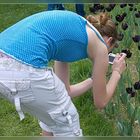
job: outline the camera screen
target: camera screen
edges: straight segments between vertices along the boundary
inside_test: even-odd
[[[109,62],[113,62],[115,58],[114,56],[109,56]]]

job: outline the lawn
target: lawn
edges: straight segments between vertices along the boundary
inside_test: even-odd
[[[75,98],[73,101],[77,108],[80,115],[81,128],[83,129],[83,132],[85,136],[119,136],[116,124],[116,117],[112,116],[111,117],[112,112],[111,112],[108,107],[104,114],[104,111],[100,111],[95,108],[93,104],[93,100],[91,91],[88,91],[87,93],[80,97]],[[20,122],[19,118],[16,111],[15,110],[14,106],[12,105],[7,101],[3,99],[0,99],[0,136],[39,136],[41,131],[39,127],[37,119],[32,117],[27,114],[26,113],[26,118],[22,121]],[[11,25],[24,18],[35,13],[46,10],[47,8],[47,4],[1,4],[0,7],[0,32],[2,31]],[[71,64],[71,83],[76,83],[85,79],[89,76],[89,72],[91,71],[91,64],[89,60],[86,60],[77,62]],[[74,4],[65,4],[66,9],[69,10],[75,11]],[[85,8],[87,15],[89,12],[89,6],[91,6],[91,4],[85,4]],[[117,94],[121,92],[119,91],[125,89],[121,88],[116,90]],[[117,9],[113,11],[114,17],[115,20],[115,14],[118,12]],[[124,44],[126,44],[126,42],[122,42],[121,44],[123,48],[125,48]],[[135,58],[132,61],[128,62],[130,64],[134,62]],[[114,99],[114,101],[118,100],[117,95]],[[124,81],[128,81],[127,76],[126,76]],[[131,49],[135,51],[136,53],[136,49]],[[110,115],[106,115],[109,113]]]

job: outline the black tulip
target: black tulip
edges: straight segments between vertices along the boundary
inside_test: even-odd
[[[135,97],[136,96],[136,92],[134,90],[131,94],[131,97]]]
[[[135,17],[138,18],[140,18],[140,12],[136,13],[135,12]]]
[[[100,5],[100,9],[103,10],[105,8],[104,5]]]
[[[129,51],[131,50],[125,49],[120,52],[125,53],[127,58],[130,58],[132,55],[133,54]]]
[[[127,15],[127,13],[125,12],[121,15],[124,17],[128,16]]]
[[[93,7],[89,7],[89,11],[93,13],[96,13],[97,10]]]
[[[106,8],[107,12],[111,12],[112,10],[113,9],[109,6],[107,7]]]
[[[133,4],[127,4],[131,7],[133,7],[135,5]]]
[[[140,88],[140,81],[136,82],[135,81],[134,88],[135,90],[139,90]]]
[[[101,5],[99,4],[94,4],[94,7],[99,7]]]
[[[105,9],[104,5],[100,5],[100,10],[104,10]]]
[[[132,37],[133,41],[135,42],[139,42],[140,40],[140,35],[134,35],[136,36]]]
[[[132,54],[131,52],[128,52],[126,57],[129,58],[133,55]]]
[[[126,23],[122,23],[122,29],[125,30],[128,28],[128,24]]]
[[[137,11],[137,8],[134,8],[134,11]]]
[[[109,7],[113,8],[111,9],[113,10],[116,5],[117,4],[112,4],[114,3],[110,4],[109,3]]]
[[[116,19],[118,22],[122,22],[124,18],[125,17],[121,15],[117,15],[116,18]]]
[[[129,10],[132,11],[133,11],[133,7],[130,7]]]
[[[124,34],[123,33],[119,33],[117,39],[118,37],[118,41],[122,41],[123,37],[124,39]]]
[[[100,10],[100,6],[101,8],[100,4],[94,4],[94,8],[97,10]]]
[[[133,91],[132,87],[128,87],[127,89],[126,87],[126,92],[129,94],[131,94]]]
[[[127,6],[128,5],[123,3],[119,5],[121,6],[119,7],[123,8]]]
[[[127,54],[127,50],[125,49],[120,52]]]

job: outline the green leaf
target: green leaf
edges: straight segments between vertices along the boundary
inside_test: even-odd
[[[137,119],[140,125],[140,107],[138,107],[136,112],[135,119],[136,117],[136,121]]]
[[[117,124],[118,132],[120,136],[123,136],[124,132],[123,134],[124,131],[124,127],[122,122],[121,124],[121,121],[118,121]]]
[[[128,102],[127,106],[127,110],[128,116],[130,119],[134,119],[135,115],[135,108],[133,104],[129,102]]]

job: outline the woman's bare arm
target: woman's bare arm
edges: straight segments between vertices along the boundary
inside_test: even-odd
[[[55,61],[55,72],[58,77],[63,81],[70,96],[71,97],[75,97],[79,96],[83,94],[92,87],[92,82],[94,81],[90,78],[87,79],[79,83],[72,85],[70,85],[69,78],[69,74],[70,76],[69,71],[69,67],[68,63],[61,62],[57,61]]]
[[[99,38],[98,38],[94,32],[89,29],[87,29],[88,31],[88,36],[89,40],[88,51],[89,57],[93,63],[93,94],[95,106],[98,108],[104,108],[108,103],[111,99],[114,94],[115,90],[119,80],[120,80],[120,74],[116,71],[113,69],[112,75],[110,79],[107,84],[106,78],[106,74],[108,69],[108,52],[107,48],[104,43],[101,42]],[[122,57],[124,58],[119,59],[117,63],[116,68],[120,68],[118,69],[122,71],[119,73],[122,73],[124,69],[124,60],[125,56]]]

